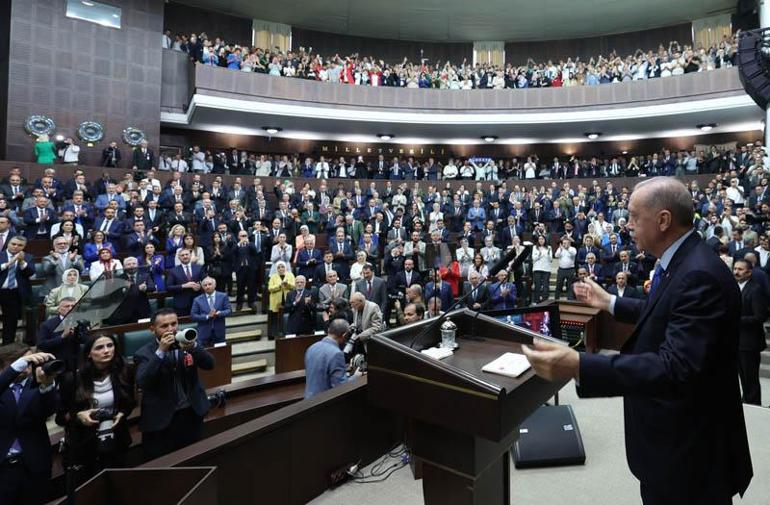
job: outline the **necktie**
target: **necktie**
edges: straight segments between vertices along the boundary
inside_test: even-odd
[[[19,383],[14,383],[10,386],[14,395],[14,398],[18,406],[20,401],[23,388],[23,384]],[[22,448],[18,440],[19,439],[14,439],[9,451],[10,453],[14,453],[18,454],[22,452]]]
[[[215,299],[213,294],[208,297],[208,301],[210,308],[210,309],[214,309],[215,303]]]
[[[261,251],[261,232],[260,234],[259,232],[255,234],[255,245],[257,250],[260,251]]]
[[[372,285],[371,281],[368,281],[368,287],[367,294],[367,298],[371,298],[372,292]]]
[[[5,244],[5,234],[0,234],[0,250],[2,250]]]
[[[654,293],[659,286],[662,280],[662,275],[665,270],[659,264],[655,269],[650,288],[648,300],[652,298]]]
[[[190,282],[192,277],[191,273],[191,270],[189,265],[187,265],[186,267],[185,265],[185,270],[188,282],[189,280]]]
[[[13,263],[8,269],[7,279],[7,283],[8,289],[14,289],[17,287],[16,276],[16,263]],[[8,254],[9,262],[13,257],[9,252]]]

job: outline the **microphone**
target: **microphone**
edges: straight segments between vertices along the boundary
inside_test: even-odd
[[[499,259],[497,263],[488,270],[488,277],[491,278],[495,277],[497,273],[506,268],[508,264],[516,258],[517,254],[516,248],[512,247],[505,255]]]

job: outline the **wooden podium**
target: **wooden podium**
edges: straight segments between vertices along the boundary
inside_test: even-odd
[[[417,352],[440,343],[439,328],[415,342],[413,340],[432,320],[395,329],[373,337],[368,343],[368,396],[370,403],[412,418],[408,443],[412,453],[422,464],[424,502],[428,505],[510,505],[510,447],[517,437],[519,424],[559,390],[566,382],[552,383],[537,377],[531,369],[516,378],[482,372],[482,367],[507,352],[521,353],[521,344],[530,342],[538,334],[463,308],[448,315],[457,326],[457,340],[459,347],[452,356],[439,361]]]

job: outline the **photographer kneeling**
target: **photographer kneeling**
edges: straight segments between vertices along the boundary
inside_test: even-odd
[[[67,374],[60,383],[61,407],[56,417],[57,424],[65,427],[67,448],[65,465],[83,467],[76,477],[76,483],[81,483],[105,468],[123,467],[125,463],[125,454],[131,442],[127,419],[135,405],[133,380],[112,336],[88,336],[82,348],[77,374]]]
[[[304,398],[309,398],[324,391],[331,389],[362,374],[357,370],[353,375],[348,376],[343,352],[341,347],[349,337],[349,323],[343,319],[335,319],[330,323],[327,331],[328,335],[308,348],[305,354],[306,386]]]
[[[46,421],[55,411],[59,398],[54,382],[55,374],[46,374],[42,365],[55,359],[53,355],[46,353],[31,353],[29,347],[16,343],[0,347],[0,431],[0,500],[3,504],[16,505],[33,505],[44,503],[51,474],[51,450]]]

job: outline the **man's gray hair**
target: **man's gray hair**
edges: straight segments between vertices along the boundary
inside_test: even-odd
[[[685,185],[680,181],[672,177],[656,177],[639,183],[635,187],[635,192],[640,189],[649,187],[651,193],[645,200],[644,204],[656,212],[663,210],[667,210],[671,213],[673,222],[679,226],[689,228],[693,226],[694,214],[692,200],[692,196]]]

